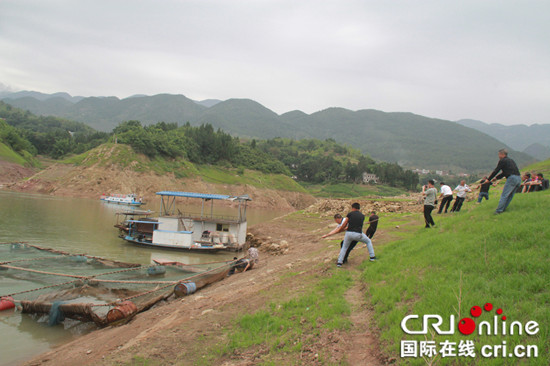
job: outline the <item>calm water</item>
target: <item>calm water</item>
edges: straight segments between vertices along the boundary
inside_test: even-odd
[[[13,193],[0,191],[0,242],[20,241],[74,253],[84,253],[122,261],[146,265],[151,263],[153,258],[173,259],[186,263],[197,263],[229,259],[233,257],[234,253],[201,254],[159,250],[136,247],[118,238],[117,231],[113,226],[116,222],[115,213],[126,209],[128,207],[104,203],[98,200],[53,197],[49,196]],[[64,325],[49,327],[44,321],[19,312],[3,311],[0,315],[0,334],[4,335],[0,344],[0,365],[13,365],[32,357],[95,328],[89,324],[66,321]],[[249,225],[266,221],[287,212],[268,209],[249,209],[247,213]],[[233,209],[214,206],[214,213],[219,214],[235,214]],[[0,296],[7,286],[0,272]],[[184,206],[185,211],[200,212],[200,205],[194,207]],[[142,209],[158,210],[158,204],[142,207]]]

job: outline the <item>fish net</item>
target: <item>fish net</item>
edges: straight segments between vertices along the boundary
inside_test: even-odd
[[[226,277],[233,261],[215,262],[190,266],[179,263],[167,265],[144,266],[81,254],[77,255],[23,243],[0,243],[0,298],[4,301],[13,301],[24,313],[49,314],[49,324],[57,324],[65,318],[70,318],[82,321],[92,321],[101,326],[126,319],[153,306],[157,303],[173,295],[178,296],[188,295],[203,287]]]

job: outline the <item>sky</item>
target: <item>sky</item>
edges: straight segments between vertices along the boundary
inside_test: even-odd
[[[66,92],[72,95],[126,97],[137,94],[182,94],[193,100],[241,98],[252,99],[280,114],[296,109],[311,113],[331,107],[341,107],[353,110],[374,109],[390,112],[410,112],[430,117],[454,120],[469,118],[491,123],[516,124],[550,123],[550,2],[527,0],[430,0],[339,0],[335,1],[267,0],[165,0],[161,1],[147,0],[0,0],[0,90],[33,90],[45,93]]]

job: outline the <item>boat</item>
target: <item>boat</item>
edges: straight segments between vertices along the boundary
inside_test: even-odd
[[[127,218],[122,225],[118,224],[119,236],[128,242],[143,247],[203,252],[216,252],[222,250],[241,250],[246,241],[247,225],[246,213],[247,202],[251,200],[248,195],[237,196],[173,191],[163,191],[155,193],[161,197],[159,217],[153,218],[140,212],[126,214]],[[182,212],[176,206],[176,201],[181,198],[192,199],[198,199],[202,201],[200,213]],[[237,213],[232,216],[214,214],[214,201],[230,201],[238,204]],[[207,209],[210,202],[210,210]]]
[[[100,200],[109,203],[119,204],[123,205],[138,206],[138,207],[144,204],[141,198],[137,198],[136,194],[121,194],[107,195],[103,194],[100,198]]]

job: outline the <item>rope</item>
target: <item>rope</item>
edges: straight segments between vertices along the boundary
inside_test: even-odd
[[[37,257],[39,258],[24,259],[14,260],[10,261],[0,262],[0,265],[3,265],[11,263],[22,262],[36,261],[40,260],[51,259],[56,259],[59,257]]]
[[[182,280],[170,281],[147,281],[119,280],[108,280],[98,279],[94,279],[92,280],[97,282],[104,283],[111,283],[132,284],[165,284],[169,283],[172,284],[178,282]]]
[[[109,306],[113,306],[121,302],[133,299],[142,296],[161,290],[172,286],[175,283],[171,283],[164,286],[142,293],[141,293],[124,298],[110,303],[104,304],[92,304],[89,306],[94,307]]]
[[[165,284],[167,285],[142,293],[138,294],[113,302],[106,304],[92,304],[91,307],[104,306],[112,306],[120,302],[125,301],[142,296],[161,290],[167,288],[176,284],[189,282],[189,280],[202,275],[213,271],[218,270],[223,266],[218,267],[187,278],[183,280],[173,281],[168,284],[168,281],[148,282],[146,283],[152,283]],[[96,280],[102,282],[111,282],[108,280]],[[122,282],[120,281],[111,281],[114,282]]]
[[[89,278],[93,278],[106,275],[115,274],[119,273],[132,271],[144,269],[149,267],[145,267],[142,266],[138,267],[137,267],[119,270],[110,272],[102,273],[95,275],[90,276]]]
[[[127,297],[127,298],[106,304],[90,304],[90,306],[112,306],[122,301],[125,301],[146,295],[172,286],[176,284],[189,282],[190,280],[211,272],[219,270],[221,268],[236,262],[238,260],[233,260],[229,261],[223,261],[204,263],[202,264],[211,264],[224,263],[224,265],[199,273],[181,280],[171,281],[142,281],[120,280],[109,280],[97,279],[94,277],[142,269],[146,267],[129,268],[90,276],[84,276],[63,274],[45,271],[36,270],[14,266],[4,264],[0,264],[1,267],[42,274],[74,278],[77,279],[63,283],[45,286],[39,288],[27,290],[5,295],[3,296],[13,296],[65,285],[78,282],[83,280],[87,281],[91,279],[95,280],[96,282],[107,283],[150,284],[165,285],[148,291]],[[25,260],[17,260],[12,262],[23,261],[27,261]],[[38,258],[28,260],[28,261],[40,259]],[[10,262],[3,262],[6,263],[12,263]]]
[[[74,281],[70,281],[58,284],[50,285],[39,288],[33,289],[28,290],[14,293],[5,295],[1,296],[3,297],[12,296],[28,293],[45,289],[54,287],[61,286],[77,282],[81,281],[79,280],[72,280]],[[15,300],[13,301],[17,301],[19,300]]]
[[[168,265],[175,263],[175,265],[188,266],[197,266],[213,264],[225,263],[226,264],[237,261],[235,260],[224,260],[226,261],[221,261],[209,262],[193,264],[189,264],[178,262],[169,262]],[[162,263],[156,262],[157,263],[160,265],[162,265]]]
[[[36,270],[25,268],[14,266],[1,264],[0,267],[19,270],[36,273],[49,275],[65,277],[69,277],[73,278],[84,279],[88,278],[87,276],[71,275],[67,274],[63,274],[51,272]]]
[[[65,255],[70,256],[83,256],[87,258],[108,262],[121,265],[121,266],[134,267],[140,267],[140,265],[139,264],[129,263],[113,260],[111,260],[104,258],[96,256],[93,256],[85,254],[74,254],[63,251],[53,249],[49,248],[45,248],[38,246],[29,244],[28,246],[32,247],[36,249],[45,251],[53,253]]]

